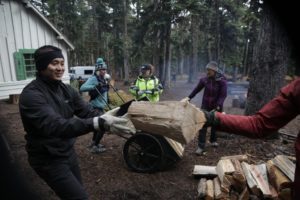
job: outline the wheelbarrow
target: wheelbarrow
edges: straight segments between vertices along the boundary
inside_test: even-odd
[[[123,149],[123,154],[124,160],[129,169],[136,172],[148,173],[165,170],[171,167],[176,163],[182,158],[183,147],[178,143],[166,137],[153,133],[141,131],[137,131],[137,134],[125,135],[119,134],[117,135],[125,139],[126,139]],[[120,108],[116,114],[116,116],[122,116],[126,114],[131,103],[137,100],[132,100],[125,103],[125,102],[118,93],[116,89],[111,85],[110,85],[117,94],[123,103]],[[100,96],[105,102],[110,110],[112,109],[106,101],[98,89],[95,87]],[[149,101],[147,97],[143,97],[137,101]],[[174,147],[179,145],[180,150],[175,151]]]
[[[153,133],[141,131],[137,131],[137,133],[128,136],[120,135],[119,136],[124,138],[126,141],[123,148],[123,157],[126,164],[130,170],[137,172],[148,173],[165,170],[173,166],[182,158],[183,147],[180,145],[182,151],[175,151],[174,147],[180,143],[178,143],[166,137]],[[122,116],[127,113],[128,108],[134,100],[132,100],[120,106],[120,108],[116,115],[117,116]],[[144,100],[148,101],[147,97],[139,100],[140,101]]]

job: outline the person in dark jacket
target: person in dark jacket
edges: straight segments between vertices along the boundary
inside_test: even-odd
[[[189,96],[180,101],[186,102],[184,101],[189,101],[204,88],[204,92],[202,102],[201,109],[203,110],[210,111],[215,110],[221,112],[223,108],[223,104],[225,99],[227,95],[227,80],[223,75],[218,67],[217,63],[211,60],[206,66],[207,72],[207,76],[200,79],[199,82]],[[203,127],[199,132],[198,143],[198,147],[195,153],[198,155],[202,155],[204,153],[205,149],[206,137],[207,127]],[[212,126],[211,129],[210,142],[212,146],[216,147],[218,146],[216,134],[216,130],[214,126]]]
[[[55,192],[61,199],[88,199],[88,196],[82,184],[81,176],[76,154],[73,146],[77,137],[96,130],[115,132],[134,132],[125,125],[128,120],[110,115],[101,115],[100,111],[95,110],[83,100],[77,91],[69,85],[63,84],[62,79],[65,70],[64,59],[61,49],[48,45],[41,47],[35,51],[34,56],[37,73],[37,77],[25,87],[20,96],[19,107],[21,117],[26,134],[25,137],[29,163],[35,171]]]
[[[293,119],[300,114],[300,78],[298,78],[292,82],[281,89],[279,95],[274,98],[262,108],[254,115],[250,116],[232,115],[228,114],[224,114],[217,112],[205,112],[206,120],[207,120],[206,125],[208,126],[213,125],[219,130],[225,131],[227,132],[245,136],[252,138],[262,138],[276,132],[279,128],[284,126]],[[292,199],[296,200],[300,200],[300,134],[300,130],[295,142],[296,162],[296,166],[294,183],[293,188],[293,195]]]

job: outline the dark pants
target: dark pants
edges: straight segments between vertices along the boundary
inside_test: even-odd
[[[44,164],[35,164],[29,161],[31,166],[36,172],[55,192],[61,199],[66,200],[87,200],[88,196],[82,184],[81,174],[78,163],[76,154],[68,158],[61,160],[53,160],[44,162]]]
[[[97,146],[100,142],[103,137],[105,132],[99,131],[94,131],[93,133],[93,137],[92,139],[93,143]],[[93,108],[99,111],[99,113],[104,113],[102,108]]]
[[[97,145],[100,143],[100,141],[103,137],[105,132],[99,131],[94,131],[92,140],[96,146]]]
[[[199,146],[202,150],[203,149],[205,148],[206,138],[207,131],[207,127],[203,127],[199,132],[198,141],[198,148]],[[211,129],[210,142],[212,143],[217,141],[216,132],[216,128],[212,126]]]

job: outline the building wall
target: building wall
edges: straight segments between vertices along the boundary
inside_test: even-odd
[[[7,98],[9,94],[20,93],[26,84],[28,84],[32,79],[17,81],[16,74],[15,63],[13,54],[20,49],[36,49],[39,47],[47,44],[56,46],[62,49],[63,54],[65,58],[65,66],[68,66],[67,53],[67,46],[65,42],[56,38],[56,33],[39,17],[32,10],[25,7],[24,4],[17,1],[2,0],[0,6],[0,99]],[[68,74],[68,70],[65,70],[64,81],[68,82],[69,78]]]

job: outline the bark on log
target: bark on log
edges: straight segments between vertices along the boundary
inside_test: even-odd
[[[241,193],[239,197],[239,200],[249,200],[250,196],[249,197],[249,192],[247,187],[245,187],[243,191]]]
[[[205,200],[213,200],[214,198],[214,188],[213,181],[211,180],[207,180],[206,185],[207,186],[206,191],[206,195]]]
[[[205,197],[206,195],[206,178],[201,178],[198,184],[197,190],[198,194],[197,195],[197,199],[201,199]]]
[[[201,178],[205,177],[206,178],[213,178],[217,176],[216,167],[217,166],[211,166],[199,165],[195,165],[194,167],[193,174],[194,176],[198,178],[198,177]]]
[[[290,200],[292,199],[292,195],[291,190],[290,188],[286,188],[284,189],[283,189],[280,191],[278,197],[279,195],[279,199]]]
[[[183,144],[186,144],[193,140],[200,130],[204,124],[206,120],[202,111],[191,103],[186,104],[182,102],[174,101],[148,102],[144,101],[134,101],[130,106],[128,110],[128,115],[134,125],[136,129],[151,133],[153,133],[168,137],[174,140]]]
[[[239,192],[242,192],[246,186],[246,178],[243,172],[240,162],[238,160],[234,159],[233,161],[232,159],[233,166],[234,164],[235,172],[234,170],[232,177],[233,175],[233,179],[234,179],[232,184],[235,189]]]
[[[291,182],[287,176],[285,176],[281,170],[277,168],[272,160],[271,160],[267,161],[268,176],[271,184],[273,185],[278,192],[280,192],[282,189],[291,187],[292,182]]]
[[[223,182],[221,184],[221,191],[225,193],[225,194],[229,194],[231,190],[232,182],[233,184],[234,180],[232,176],[233,175],[227,174],[225,174],[223,178]]]
[[[293,182],[294,182],[295,170],[295,164],[285,156],[283,155],[278,155],[273,159],[272,160],[277,167]]]

